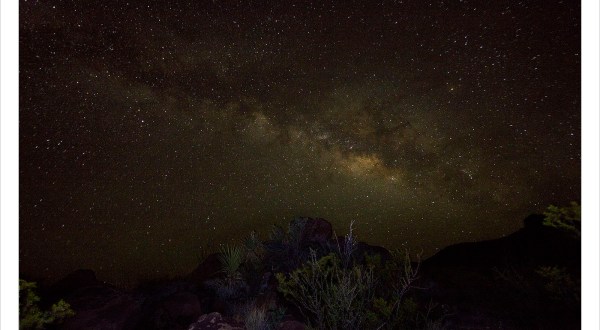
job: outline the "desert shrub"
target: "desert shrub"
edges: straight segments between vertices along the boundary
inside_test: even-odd
[[[250,300],[245,305],[242,311],[243,316],[242,320],[247,330],[266,330],[277,329],[286,312],[285,308],[279,307],[269,309],[265,307],[258,307],[256,304],[256,300]]]
[[[421,264],[421,254],[418,254],[417,257],[416,265],[413,265],[413,263],[408,250],[404,253],[404,258],[394,264],[399,270],[392,282],[392,286],[395,298],[399,301],[401,301],[409,291],[412,287],[413,289],[418,278],[419,269]]]
[[[342,261],[344,268],[348,268],[353,260],[354,255],[357,246],[357,242],[356,238],[353,234],[353,227],[354,221],[351,221],[348,234],[345,235],[341,246],[339,245],[339,241],[337,247],[338,253]]]
[[[413,298],[406,298],[400,301],[393,298],[388,298],[378,297],[373,300],[372,305],[367,312],[366,328],[373,329],[418,329],[416,321],[418,321],[419,313],[418,305]]]
[[[267,313],[264,309],[256,307],[253,308],[247,313],[244,321],[246,329],[251,330],[269,330],[273,328],[269,322]]]
[[[420,257],[414,263],[408,253],[381,266],[380,258],[373,257],[367,260],[367,266],[355,265],[345,268],[343,260],[337,255],[332,253],[317,260],[315,252],[311,250],[311,257],[307,263],[287,276],[281,273],[276,274],[279,284],[278,290],[289,300],[297,305],[312,325],[319,329],[403,329],[441,326],[443,320],[434,317],[429,311],[419,314],[419,308],[414,299],[408,297],[408,292],[415,288],[420,265]],[[381,273],[378,281],[375,277],[375,270]],[[376,297],[374,293],[378,291],[381,295]]]
[[[373,270],[359,266],[348,269],[342,267],[340,259],[334,253],[317,260],[315,251],[311,250],[310,257],[307,263],[302,267],[294,271],[287,276],[281,273],[276,274],[279,284],[278,288],[281,293],[300,308],[311,324],[320,329],[360,329],[366,318],[366,311],[372,301],[374,285]]]
[[[569,233],[576,238],[581,238],[581,206],[576,202],[571,202],[569,206],[561,207],[550,205],[544,213],[545,218],[543,224],[549,226],[557,228]]]
[[[408,251],[401,253],[398,251],[394,251],[393,258],[381,266],[381,258],[376,256],[365,259],[368,265],[373,265],[377,271],[381,285],[377,287],[377,297],[374,299],[368,312],[368,328],[383,329],[412,329],[421,328],[417,323],[421,315],[419,312],[418,304],[408,294],[416,288],[416,283],[420,266],[420,253],[417,257],[416,262],[413,262]]]
[[[375,269],[380,269],[383,265],[383,263],[382,258],[380,254],[366,254],[364,255],[365,259],[364,262],[367,267],[371,267]]]
[[[449,314],[440,308],[439,304],[438,304],[430,300],[426,307],[424,312],[419,312],[417,318],[417,327],[421,329],[428,330],[442,330],[448,328],[444,323],[444,321]]]
[[[236,246],[230,246],[228,245],[221,248],[221,252],[219,256],[219,260],[222,266],[222,272],[224,272],[227,280],[232,281],[232,282],[238,280],[241,276],[239,272],[239,269],[244,259],[244,252],[240,247]]]
[[[44,311],[38,305],[40,298],[35,292],[36,286],[35,282],[30,282],[23,280],[19,280],[19,307],[20,329],[43,329],[52,324],[59,324],[67,318],[75,315],[69,304],[63,300],[61,300],[51,306],[50,310]]]

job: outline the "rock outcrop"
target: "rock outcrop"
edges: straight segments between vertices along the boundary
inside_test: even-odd
[[[245,330],[244,325],[232,319],[224,317],[218,312],[212,312],[214,313],[207,314],[200,316],[198,320],[189,326],[188,330]]]

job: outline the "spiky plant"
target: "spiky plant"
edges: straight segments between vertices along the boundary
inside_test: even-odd
[[[343,247],[338,243],[338,253],[342,260],[344,268],[349,268],[353,255],[356,250],[357,246],[357,239],[353,234],[353,230],[354,220],[352,220],[349,226],[349,232],[344,236]]]
[[[247,330],[271,330],[272,328],[269,322],[267,312],[263,309],[258,307],[254,307],[246,314],[244,322]]]
[[[238,279],[240,276],[239,272],[239,268],[244,260],[244,253],[243,249],[238,246],[232,246],[226,245],[221,247],[221,252],[219,256],[220,261],[222,266],[221,270],[226,274],[226,278],[231,281]]]

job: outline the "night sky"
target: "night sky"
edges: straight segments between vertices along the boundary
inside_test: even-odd
[[[427,257],[449,244],[500,237],[519,229],[525,215],[580,198],[580,4],[576,1],[390,1],[338,2],[190,1],[20,1],[20,272],[53,280],[79,268],[92,268],[102,279],[129,286],[138,280],[189,273],[204,253],[239,241],[254,229],[265,239],[273,223],[283,224],[297,216],[322,217],[332,222],[338,235],[344,234],[353,219],[359,239],[389,248],[423,249]]]

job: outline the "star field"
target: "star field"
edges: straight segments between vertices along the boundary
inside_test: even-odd
[[[424,249],[427,256],[450,244],[498,237],[518,229],[527,214],[580,198],[580,5],[571,2],[515,1],[508,4],[482,1],[284,2],[271,3],[200,1],[173,4],[151,1],[20,1],[20,252],[22,272],[53,279],[78,268],[94,268],[102,278],[126,285],[141,279],[191,272],[201,254],[238,241],[254,229],[265,237],[273,223],[284,223],[299,215],[329,219],[341,235],[353,219],[359,239],[390,248]]]

